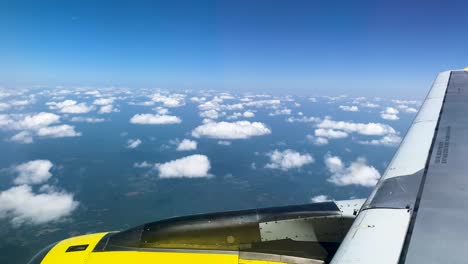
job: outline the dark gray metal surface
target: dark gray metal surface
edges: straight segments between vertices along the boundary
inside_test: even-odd
[[[417,198],[418,191],[420,187],[423,174],[425,170],[421,170],[412,175],[407,175],[390,178],[383,181],[379,186],[375,195],[371,201],[367,205],[366,203],[365,209],[374,208],[391,208],[398,209],[409,208],[407,209],[413,208]]]
[[[409,231],[401,262],[413,264],[418,263],[468,263],[468,73],[463,71],[452,71],[445,99],[440,118],[436,137],[432,147],[430,158],[420,191],[419,203],[416,204],[415,218]]]

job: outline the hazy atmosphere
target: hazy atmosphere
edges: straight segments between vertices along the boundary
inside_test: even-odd
[[[464,11],[467,4],[425,0],[423,10],[417,2],[398,1],[208,1],[0,1],[0,150],[0,263],[25,263],[40,249],[54,242],[76,235],[104,231],[121,230],[150,221],[189,214],[367,197],[386,168],[417,112],[438,71],[465,67],[467,62]]]

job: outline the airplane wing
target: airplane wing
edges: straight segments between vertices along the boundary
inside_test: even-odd
[[[367,264],[379,264],[452,263],[466,263],[468,255],[466,248],[468,248],[468,177],[467,173],[468,159],[468,73],[465,69],[441,72],[437,77],[421,108],[389,166],[361,210],[332,260],[332,264],[354,263]]]

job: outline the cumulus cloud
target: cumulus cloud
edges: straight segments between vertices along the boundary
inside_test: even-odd
[[[301,116],[299,117],[290,117],[286,119],[287,122],[292,123],[298,122],[301,123],[313,123],[320,122],[321,120],[320,118],[314,117]]]
[[[344,111],[353,112],[358,112],[359,110],[359,108],[358,107],[353,105],[354,106],[340,105],[339,108]]]
[[[4,111],[10,108],[12,106],[6,103],[0,102],[0,111]]]
[[[362,135],[375,136],[380,136],[390,134],[396,134],[396,131],[390,126],[384,124],[378,123],[357,123],[341,121],[337,121],[326,119],[317,125],[319,128],[330,129],[341,130],[350,133],[357,133]]]
[[[273,112],[269,114],[270,116],[285,115],[291,115],[292,112],[291,109],[285,108],[283,109],[278,109]]]
[[[368,108],[376,108],[380,106],[380,105],[374,103],[368,102],[363,102],[365,103],[361,103],[360,106]]]
[[[60,122],[60,116],[50,113],[42,112],[37,114],[27,115],[18,114],[4,115],[0,115],[0,129],[7,130],[23,130],[10,138],[10,141],[21,143],[32,143],[34,135],[42,137],[50,137],[54,138],[63,137],[72,137],[79,136],[82,134],[75,131],[73,126],[67,125],[61,125],[51,126],[51,125]]]
[[[26,131],[22,131],[14,135],[10,138],[10,142],[11,141],[23,144],[29,144],[34,142],[33,137],[31,133],[32,132]]]
[[[219,145],[225,146],[229,146],[232,144],[230,143],[232,142],[228,141],[221,140],[216,143]]]
[[[330,142],[329,141],[327,138],[321,137],[316,137],[312,135],[307,135],[306,137],[309,141],[315,145],[320,146],[326,145]]]
[[[176,124],[181,123],[181,119],[179,117],[175,116],[168,115],[150,114],[136,114],[130,119],[130,123],[135,124],[155,125],[162,124]]]
[[[184,105],[185,103],[185,95],[179,94],[164,95],[160,93],[156,93],[151,97],[151,101],[161,103],[166,107],[179,107]]]
[[[347,133],[342,131],[331,129],[326,129],[320,128],[315,130],[315,135],[316,137],[320,137],[332,139],[342,138],[346,138],[348,135]]]
[[[355,161],[351,162],[351,163],[347,168],[339,157],[337,156],[325,155],[325,163],[328,170],[332,174],[328,181],[339,186],[354,185],[359,185],[367,187],[371,187],[376,184],[381,175],[374,167],[367,165],[367,161],[363,158],[359,158]]]
[[[40,113],[29,115],[13,114],[9,115],[5,114],[0,115],[0,128],[7,130],[36,130],[40,128],[48,126],[52,124],[58,123],[60,119],[60,116],[50,113],[44,112],[40,112]]]
[[[397,120],[399,119],[398,115],[399,111],[396,109],[392,107],[386,107],[386,109],[385,110],[381,112],[381,117],[386,120]]]
[[[251,118],[255,116],[255,115],[256,114],[251,111],[246,111],[243,113],[243,117],[247,118]]]
[[[326,195],[318,195],[316,196],[315,196],[311,198],[311,202],[316,203],[330,201],[332,200]]]
[[[270,163],[266,164],[265,168],[276,169],[280,169],[284,171],[295,168],[299,168],[307,164],[314,162],[313,157],[309,154],[305,153],[305,155],[290,149],[285,149],[287,150],[281,151],[275,150],[267,155],[270,157]]]
[[[23,224],[43,224],[49,222],[58,221],[70,215],[76,208],[79,204],[73,198],[72,194],[50,190],[44,193],[34,193],[29,185],[19,185],[4,191],[0,192],[0,219],[9,219],[12,224],[17,227]]]
[[[138,147],[142,142],[141,140],[137,138],[138,139],[129,139],[127,142],[127,148],[132,149],[134,149]]]
[[[35,160],[17,165],[13,167],[13,171],[19,175],[14,179],[14,183],[19,185],[22,184],[38,184],[46,182],[52,175],[50,171],[53,166],[52,162],[48,160]]]
[[[155,165],[155,169],[159,170],[159,176],[162,178],[180,178],[184,177],[191,178],[201,178],[210,176],[209,171],[211,167],[210,162],[207,156],[197,154],[178,159],[164,163]]]
[[[81,132],[76,132],[74,126],[66,125],[59,125],[55,126],[42,127],[37,131],[37,135],[41,137],[57,138],[70,137],[76,137],[81,136]]]
[[[70,121],[75,122],[95,123],[105,122],[104,121],[106,120],[102,118],[83,117],[79,116],[75,116],[70,119]]]
[[[420,103],[419,101],[413,100],[393,100],[391,101],[397,104],[410,105],[419,105]]]
[[[416,113],[418,110],[416,108],[407,106],[408,105],[399,105],[396,107],[406,113]]]
[[[115,99],[113,98],[99,98],[101,99],[96,99],[93,103],[93,104],[98,105],[109,105],[113,104],[113,103]]]
[[[192,136],[199,138],[201,137],[205,137],[221,139],[244,139],[256,136],[266,135],[271,133],[271,130],[264,124],[260,122],[239,121],[235,122],[210,122],[197,127],[192,131]]]
[[[152,109],[157,112],[160,115],[164,115],[169,114],[169,110],[166,108],[159,106]]]
[[[62,113],[76,114],[80,114],[87,113],[95,109],[94,108],[93,106],[89,106],[85,103],[77,103],[77,101],[73,100],[66,100],[62,102],[49,102],[45,104],[49,105],[50,110],[51,109],[55,109]]]
[[[178,144],[178,145],[176,149],[178,151],[185,151],[196,150],[197,148],[197,142],[193,140],[185,139]]]
[[[397,146],[401,141],[401,137],[398,137],[400,136],[394,134],[390,134],[379,139],[368,140],[364,141],[359,141],[359,143],[369,145],[376,145],[393,146]]]
[[[119,112],[119,110],[115,108],[114,107],[114,106],[110,104],[108,105],[101,106],[98,112],[99,114],[103,114],[115,112]]]
[[[141,162],[137,163],[139,162],[134,163],[134,167],[137,168],[149,168],[153,167],[153,164],[146,162],[148,161],[144,161],[142,162]]]
[[[200,117],[212,119],[216,119],[219,118],[220,115],[219,115],[218,111],[217,111],[213,109],[209,110],[207,110],[200,113]]]

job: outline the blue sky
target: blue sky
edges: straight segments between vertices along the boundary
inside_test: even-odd
[[[422,99],[438,71],[466,66],[468,59],[466,51],[467,35],[466,24],[467,4],[462,2],[436,1],[212,1],[1,1],[0,6],[0,84],[11,88],[35,85],[83,85],[98,86],[159,87],[173,89],[216,89],[238,91],[262,91],[311,95],[325,94],[375,95]]]

